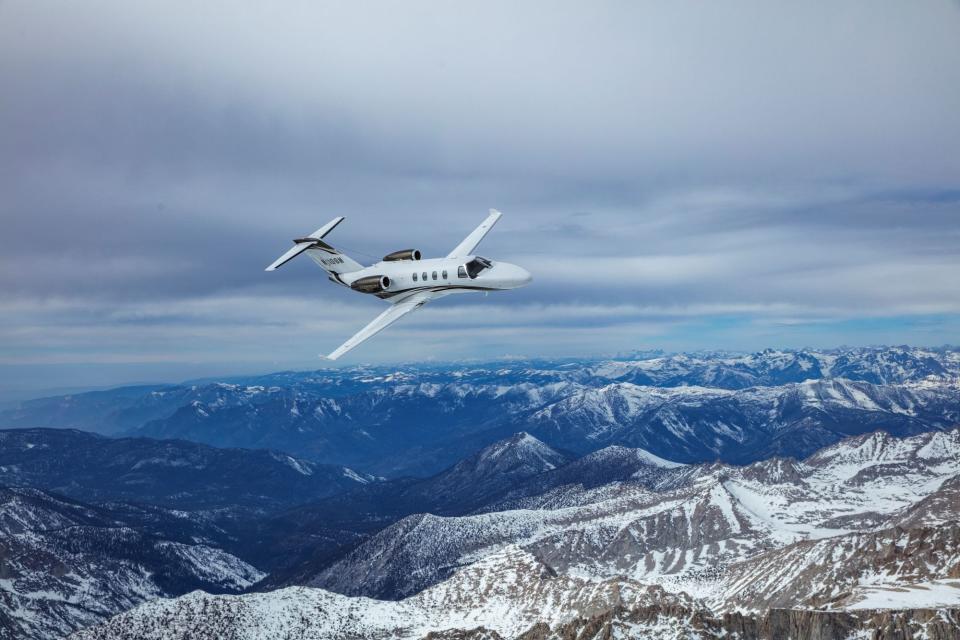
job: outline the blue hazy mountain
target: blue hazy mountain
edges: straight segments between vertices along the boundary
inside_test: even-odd
[[[901,436],[949,427],[960,421],[960,403],[954,381],[960,373],[960,351],[947,348],[886,347],[828,350],[770,350],[744,355],[711,352],[684,354],[642,353],[609,360],[519,361],[451,366],[365,367],[309,372],[283,372],[270,375],[157,387],[137,387],[33,400],[0,414],[0,426],[69,427],[105,433],[181,439],[223,447],[269,448],[321,463],[343,464],[382,476],[432,475],[482,447],[524,430],[553,447],[580,455],[611,445],[639,447],[665,458],[684,462],[721,461],[744,463],[776,455],[803,457],[846,436],[882,429]]]
[[[158,440],[147,438],[109,438],[76,430],[38,429],[0,430],[0,485],[35,487],[85,501],[121,501],[159,505],[167,508],[211,511],[242,508],[263,512],[274,511],[339,493],[373,481],[374,477],[362,475],[346,467],[320,464],[270,450],[223,449],[181,440]]]

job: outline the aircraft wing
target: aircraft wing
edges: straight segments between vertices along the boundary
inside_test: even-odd
[[[434,297],[428,292],[421,292],[394,304],[378,316],[371,322],[334,351],[326,356],[320,356],[328,359],[335,360],[392,324],[401,318],[429,302]]]
[[[454,249],[445,257],[449,258],[455,258],[470,255],[502,215],[502,213],[494,209],[490,209],[489,216],[472,232]]]

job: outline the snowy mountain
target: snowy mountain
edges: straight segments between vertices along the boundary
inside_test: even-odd
[[[423,571],[447,575],[430,586],[395,601],[343,595],[324,589],[298,587],[234,597],[194,593],[177,599],[151,602],[76,635],[77,640],[201,637],[346,639],[351,638],[648,638],[743,638],[954,637],[960,627],[960,528],[954,523],[912,529],[873,527],[871,521],[900,517],[905,505],[918,504],[960,477],[960,431],[900,440],[879,434],[850,439],[802,462],[780,459],[737,468],[720,465],[671,468],[655,491],[615,482],[603,501],[559,509],[492,513],[460,518],[417,516],[397,523],[398,531],[340,565],[338,573],[360,572],[352,586],[382,584],[369,581],[385,571],[406,586],[419,581]],[[386,564],[398,557],[405,570],[392,572]],[[776,499],[791,505],[782,510]],[[838,528],[838,512],[846,528]]]
[[[560,492],[567,500],[557,500],[557,487],[545,492],[539,504],[525,503],[526,508],[457,517],[411,516],[385,529],[305,584],[355,596],[403,598],[445,580],[457,569],[510,545],[520,545],[560,574],[606,579],[621,576],[702,597],[709,603],[716,590],[733,589],[718,583],[721,570],[793,544],[873,530],[903,519],[905,512],[944,491],[950,491],[960,470],[960,430],[900,440],[881,433],[849,439],[801,462],[777,458],[737,468],[725,465],[677,466],[664,470],[656,481],[615,481],[590,489],[580,486]],[[948,576],[952,565],[946,563],[942,577]],[[736,607],[748,607],[748,602],[738,601]],[[956,509],[943,517],[956,517]],[[795,598],[793,606],[806,602]]]
[[[523,508],[553,508],[566,505],[584,504],[591,494],[590,490],[601,486],[620,481],[636,482],[648,487],[655,486],[672,475],[672,471],[685,465],[660,458],[642,449],[613,446],[609,446],[577,459],[570,463],[532,478],[500,496],[496,501],[487,504],[478,510],[486,512]]]
[[[611,445],[643,448],[663,458],[687,462],[721,461],[743,463],[778,455],[802,457],[845,437],[882,428],[899,436],[952,427],[960,421],[960,350],[887,347],[867,349],[766,351],[742,355],[715,353],[661,355],[598,361],[536,361],[393,369],[370,367],[299,373],[287,372],[258,377],[158,387],[138,387],[29,401],[0,415],[0,426],[73,427],[113,434],[121,432],[160,438],[179,438],[218,446],[268,448],[319,462],[346,465],[383,476],[431,476],[479,449],[523,429],[554,448],[583,454]]]
[[[960,580],[954,580],[960,573],[960,524],[955,522],[939,527],[904,529],[899,527],[837,536],[818,540],[804,540],[750,559],[729,567],[718,593],[719,600],[710,601],[716,608],[737,607],[757,610],[799,606],[818,609],[885,608],[895,605],[899,608],[934,606],[957,606],[960,602]],[[878,604],[885,592],[888,596],[886,604]]]
[[[524,431],[510,437],[487,446],[475,454],[460,461],[448,469],[427,479],[401,484],[401,491],[395,492],[391,483],[382,483],[370,487],[367,493],[381,492],[383,496],[379,503],[388,502],[395,505],[410,504],[413,512],[428,512],[442,515],[466,513],[487,503],[494,497],[521,484],[526,480],[564,466],[572,459]],[[358,492],[351,492],[334,498],[331,502],[350,500]]]
[[[653,587],[641,591],[637,586],[618,581],[592,587],[588,593],[570,586],[571,580],[521,574],[527,584],[549,593],[552,582],[565,592],[561,601],[535,599],[526,607],[515,591],[504,594],[495,577],[486,592],[497,608],[476,610],[475,616],[458,607],[440,611],[424,607],[420,598],[398,603],[356,598],[352,599],[316,589],[293,588],[239,597],[212,596],[198,592],[176,599],[151,602],[101,625],[74,634],[72,640],[178,640],[182,638],[229,638],[239,640],[353,640],[360,638],[375,640],[677,640],[804,640],[815,638],[820,640],[929,638],[954,640],[960,619],[960,611],[951,608],[871,609],[836,611],[773,609],[761,615],[732,612],[717,616]],[[597,613],[569,616],[562,613],[576,605]],[[516,571],[507,571],[507,584],[515,584]],[[538,620],[519,633],[528,620]]]
[[[289,558],[284,569],[277,565],[264,586],[300,584],[321,567],[333,556],[360,542],[363,535],[374,532],[410,514],[425,513],[456,515],[468,513],[482,507],[533,478],[538,478],[550,471],[568,466],[569,458],[526,433],[519,434],[492,444],[435,476],[423,479],[408,478],[370,484],[285,513],[267,522],[260,537],[274,540],[271,547],[284,549]],[[318,545],[314,539],[320,531],[327,532]],[[354,536],[343,535],[343,531],[354,532]],[[302,548],[291,543],[302,541]]]
[[[548,442],[582,452],[598,444],[622,444],[645,449],[662,456],[684,461],[721,460],[741,463],[781,454],[801,457],[846,436],[880,428],[901,436],[952,426],[960,421],[960,382],[956,379],[913,382],[883,386],[841,379],[828,379],[770,387],[753,387],[737,391],[698,387],[641,387],[628,383],[616,383],[597,388],[583,388],[533,413],[527,420],[530,431]]]
[[[960,429],[898,439],[881,431],[845,439],[802,460],[776,457],[739,467],[720,463],[680,465],[635,448],[609,447],[572,461],[525,433],[482,450],[434,478],[397,484],[402,491],[419,482],[464,489],[476,480],[514,473],[512,487],[486,497],[475,512],[456,516],[417,514],[402,518],[339,557],[329,557],[313,575],[298,575],[301,585],[235,596],[196,592],[171,600],[154,600],[76,634],[80,639],[216,637],[391,638],[563,638],[604,629],[615,637],[701,638],[840,637],[896,629],[931,634],[956,620],[960,600],[960,530],[957,525],[960,472]],[[898,599],[918,609],[910,612],[882,612]]]
[[[153,535],[136,524],[119,518],[117,513],[108,509],[79,503],[34,489],[0,487],[0,638],[15,640],[53,638],[104,619],[147,600],[178,595],[197,589],[217,593],[242,591],[264,576],[247,563],[217,548],[188,539],[171,539]],[[176,518],[178,514],[168,513],[167,518]]]
[[[367,367],[125,389],[36,400],[0,415],[0,425],[25,428],[0,431],[0,484],[14,484],[0,510],[0,637],[57,637],[79,628],[78,638],[262,637],[267,638],[594,638],[951,637],[960,624],[960,358],[956,349],[891,348],[674,354],[648,353],[601,361],[536,361],[394,369]],[[99,435],[49,426],[73,426],[114,434]]]
[[[381,531],[342,559],[302,583],[347,594],[375,597],[405,597],[447,577],[453,569],[502,544],[524,544],[553,566],[609,575],[627,574],[640,579],[664,578],[674,582],[763,551],[809,538],[818,538],[879,525],[932,494],[951,476],[960,473],[960,431],[929,433],[902,440],[880,432],[846,440],[802,461],[775,458],[738,468],[720,464],[684,466],[657,460],[644,452],[616,448],[597,452],[565,466],[534,477],[481,509],[482,513],[457,517],[413,515]],[[620,470],[602,460],[629,461]]]
[[[175,600],[159,600],[112,619],[110,623],[75,634],[76,640],[127,640],[151,638],[214,637],[273,640],[292,637],[327,640],[353,638],[382,639],[422,638],[436,629],[472,629],[484,623],[507,637],[515,637],[540,621],[560,623],[616,607],[626,602],[682,601],[679,597],[619,580],[597,583],[573,577],[556,577],[534,557],[513,547],[455,575],[449,582],[401,602],[351,598],[317,589],[295,588],[230,598],[218,597],[197,592]]]

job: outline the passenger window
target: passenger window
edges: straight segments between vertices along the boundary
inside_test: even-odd
[[[418,277],[417,273],[413,273],[413,281],[418,281]]]
[[[432,274],[432,279],[437,281],[438,275],[436,271],[433,271]]]
[[[425,282],[428,278],[428,276],[427,272],[422,272],[422,278]]]
[[[458,267],[458,277],[461,278],[468,278],[465,267],[461,265],[461,266]]]
[[[448,274],[447,270],[443,270],[442,273],[442,277],[444,280],[448,279]]]

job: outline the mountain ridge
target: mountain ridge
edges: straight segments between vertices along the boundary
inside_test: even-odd
[[[868,349],[767,351],[737,356],[726,354],[679,354],[634,360],[560,362],[534,361],[412,368],[359,367],[333,371],[282,373],[223,382],[126,389],[35,400],[0,414],[0,426],[77,426],[114,433],[122,431],[150,437],[182,438],[215,446],[269,448],[322,463],[347,465],[364,472],[394,477],[433,475],[482,447],[522,430],[559,449],[580,455],[610,445],[640,447],[664,458],[685,462],[722,461],[744,463],[777,455],[801,458],[844,437],[883,428],[898,436],[947,428],[960,421],[960,350],[887,347]]]

